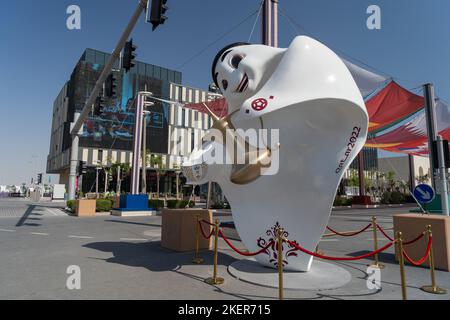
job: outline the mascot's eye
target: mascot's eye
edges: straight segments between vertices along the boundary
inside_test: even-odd
[[[236,69],[240,66],[239,65],[243,59],[244,58],[240,55],[236,55],[231,58],[230,63],[231,67],[234,67],[232,68]]]
[[[225,90],[227,90],[228,86],[228,81],[227,80],[223,80],[222,83],[224,91]]]

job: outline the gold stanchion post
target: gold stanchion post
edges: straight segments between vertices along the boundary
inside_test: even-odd
[[[202,264],[204,261],[204,259],[199,256],[199,251],[200,233],[200,224],[201,222],[200,215],[196,215],[196,244],[195,255],[192,261],[193,264]]]
[[[433,246],[431,245],[429,256],[429,263],[431,278],[431,286],[424,286],[420,289],[428,293],[437,294],[446,294],[447,290],[443,288],[441,288],[436,285],[435,272],[435,267],[433,251]],[[428,240],[429,242],[431,237],[432,239],[432,234],[431,225],[428,225],[427,228]]]
[[[377,219],[374,215],[372,218],[372,221],[373,237],[374,243],[374,251],[377,251],[378,249],[378,240],[377,235],[378,237]],[[378,254],[375,254],[374,257],[374,264],[368,265],[373,268],[384,269],[385,267],[383,264],[379,263],[379,259]]]
[[[283,239],[284,229],[280,227],[277,231],[278,245],[277,252],[278,250],[278,263],[279,283],[279,300],[284,300],[283,279],[283,247],[284,237]]]
[[[218,241],[219,233],[220,221],[217,219],[215,222],[215,234],[214,255],[214,266],[213,277],[211,278],[206,279],[205,282],[211,285],[220,285],[224,283],[224,279],[217,276],[218,262]]]
[[[406,280],[405,273],[404,265],[403,246],[402,232],[398,232],[397,234],[398,248],[399,259],[400,271],[401,280],[402,294],[402,298],[403,300],[407,300]]]

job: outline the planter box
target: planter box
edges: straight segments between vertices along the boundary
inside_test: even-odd
[[[396,236],[398,230],[402,232],[404,241],[408,241],[414,238],[424,231],[427,225],[432,225],[433,243],[433,250],[436,269],[450,271],[450,217],[439,215],[405,214],[399,214],[393,216],[394,222],[394,231]],[[412,245],[405,246],[405,250],[412,259],[417,260],[421,258],[425,253],[428,242],[428,238],[426,236]],[[396,247],[396,259],[398,262],[398,247]],[[428,260],[422,265],[429,266]]]
[[[161,246],[164,248],[179,252],[195,251],[196,242],[196,231],[197,215],[200,215],[200,218],[211,223],[213,220],[213,214],[211,210],[191,209],[165,209],[162,213],[162,237]],[[204,250],[208,250],[212,249],[212,243],[213,237],[207,241],[200,233],[199,249]],[[203,230],[207,233],[211,232],[212,228],[205,224],[203,224]]]
[[[96,200],[77,200],[76,202],[75,215],[79,217],[92,217],[96,216]]]

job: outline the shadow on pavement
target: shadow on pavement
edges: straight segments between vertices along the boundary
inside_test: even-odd
[[[128,242],[99,242],[87,244],[82,247],[97,250],[103,252],[111,253],[113,257],[103,260],[109,263],[113,263],[133,267],[142,267],[154,272],[175,271],[181,268],[182,266],[193,265],[192,260],[193,256],[193,252],[179,253],[168,250],[161,247],[161,243],[159,242],[134,243]],[[219,265],[226,266],[237,260],[227,254],[219,253]],[[213,264],[213,251],[205,251],[200,254],[205,260],[205,264]]]
[[[105,220],[105,222],[119,223],[121,224],[138,225],[146,226],[155,227],[161,228],[161,224],[155,224],[145,223],[135,222],[119,220]]]
[[[36,208],[36,206],[34,205],[28,205],[28,208],[18,222],[17,221],[16,227],[29,226],[35,227],[40,226],[40,224],[32,223],[26,223],[27,220],[29,220],[30,216]]]

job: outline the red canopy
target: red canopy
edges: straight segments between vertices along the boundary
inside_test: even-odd
[[[211,101],[206,103],[209,109],[210,107],[211,111],[213,111],[215,115],[219,117],[223,117],[227,115],[228,113],[228,105],[226,99],[219,99],[217,100]],[[193,104],[189,104],[185,105],[185,107],[191,109],[196,110],[203,113],[208,113],[207,110],[203,104],[204,103],[195,103]]]
[[[395,81],[392,81],[382,90],[376,95],[366,102],[366,105],[370,120],[369,127],[369,132],[373,133],[379,131],[395,124],[405,119],[419,110],[424,107],[424,98],[415,94],[414,94],[398,85]]]

